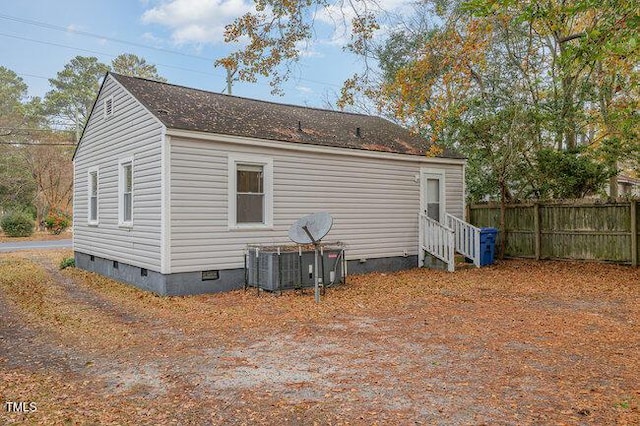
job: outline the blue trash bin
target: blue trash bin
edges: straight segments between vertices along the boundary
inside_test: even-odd
[[[498,229],[494,228],[480,228],[480,266],[484,266],[493,264],[495,259],[495,249],[498,231]]]

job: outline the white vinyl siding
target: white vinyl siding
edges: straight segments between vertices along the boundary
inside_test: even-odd
[[[87,197],[89,202],[88,207],[88,224],[93,225],[98,225],[99,221],[99,215],[98,210],[99,206],[98,202],[99,196],[99,171],[97,167],[93,167],[89,169],[88,176],[88,183],[87,187],[88,191]]]
[[[208,269],[243,268],[243,251],[247,243],[288,243],[287,230],[298,218],[314,212],[327,211],[334,217],[334,225],[325,240],[346,242],[348,259],[377,258],[417,254],[418,236],[418,214],[420,210],[420,170],[429,164],[404,160],[367,158],[349,155],[350,150],[335,149],[335,153],[314,153],[211,141],[182,139],[174,136],[171,140],[171,195],[171,269],[173,273]],[[229,230],[229,159],[243,156],[272,160],[273,173],[273,224],[271,228],[240,232]],[[463,202],[462,165],[437,164],[437,168],[445,171],[445,202],[447,212],[462,218]]]
[[[105,83],[91,115],[75,158],[74,221],[74,250],[80,252],[160,272],[161,198],[161,146],[163,125],[113,79],[110,75]],[[119,226],[118,190],[119,186],[119,160],[128,157],[133,157],[133,187],[132,212],[135,226],[131,228]],[[99,166],[99,226],[89,226],[87,222],[89,201],[87,188],[89,168]],[[113,97],[113,115],[107,120],[101,107],[107,97]]]

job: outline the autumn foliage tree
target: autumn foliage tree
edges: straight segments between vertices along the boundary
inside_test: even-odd
[[[637,3],[629,0],[516,1],[511,0],[423,1],[418,3],[415,16],[381,24],[388,17],[376,1],[347,2],[323,0],[296,2],[280,0],[255,0],[256,12],[247,13],[227,27],[226,40],[232,44],[246,38],[250,42],[217,63],[237,70],[241,79],[253,81],[259,76],[269,76],[276,90],[288,76],[291,64],[299,58],[301,42],[312,38],[315,12],[319,9],[341,10],[352,31],[351,39],[344,47],[362,57],[365,63],[364,71],[347,80],[342,91],[341,107],[355,101],[357,95],[367,95],[379,106],[380,112],[396,119],[439,145],[456,148],[468,156],[473,199],[500,198],[505,201],[515,198],[554,196],[544,186],[547,157],[536,155],[541,150],[550,148],[581,160],[605,165],[608,173],[599,175],[602,180],[611,175],[611,194],[615,196],[615,176],[621,168],[639,168],[640,151],[638,106],[639,40],[640,15]],[[377,61],[379,72],[371,72],[371,61]],[[598,192],[601,185],[589,185],[592,194]],[[385,40],[378,30],[384,27],[388,35]]]

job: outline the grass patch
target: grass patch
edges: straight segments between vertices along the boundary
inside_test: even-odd
[[[75,259],[72,257],[66,257],[60,262],[59,269],[63,270],[70,267],[75,267]]]

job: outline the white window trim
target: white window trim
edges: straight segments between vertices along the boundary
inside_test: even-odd
[[[131,156],[119,160],[118,165],[118,224],[120,227],[133,228],[134,210],[135,188],[135,181],[134,177],[135,175],[134,158]],[[132,171],[131,208],[131,220],[126,222],[124,220],[124,204],[123,200],[124,188],[124,165],[128,164],[130,162]]]
[[[229,230],[245,230],[268,229],[273,229],[273,159],[259,156],[241,155],[228,155],[228,226]],[[263,167],[264,213],[264,223],[258,224],[236,224],[237,200],[236,194],[237,182],[237,164],[257,165]]]
[[[436,177],[439,179],[440,201],[440,222],[445,224],[446,208],[446,188],[445,179],[446,171],[445,169],[431,168],[420,168],[420,213],[423,213],[426,209],[426,201],[424,197],[425,191],[426,179]]]
[[[99,220],[100,218],[99,214],[100,194],[100,180],[99,167],[95,166],[88,169],[87,176],[87,182],[88,186],[87,191],[87,221],[88,225],[95,226],[99,224]],[[96,220],[91,220],[91,204],[92,188],[91,175],[95,172],[97,181],[96,202]]]
[[[114,114],[115,110],[115,104],[113,95],[112,95],[105,98],[103,104],[103,109],[105,121],[111,118]],[[109,115],[107,112],[107,104],[109,100],[111,103],[111,112]]]

